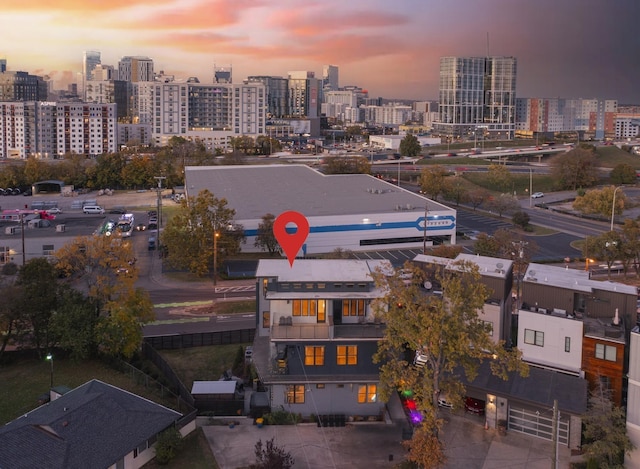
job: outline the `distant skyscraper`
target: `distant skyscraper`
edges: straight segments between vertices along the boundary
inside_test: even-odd
[[[339,70],[338,66],[330,65],[323,65],[323,91],[337,91],[339,88]]]
[[[439,112],[439,122],[434,123],[435,130],[443,134],[457,138],[469,138],[481,128],[494,138],[513,138],[515,127],[516,58],[512,57],[442,57],[440,61]]]
[[[265,89],[267,104],[267,113],[268,117],[282,118],[288,115],[288,79],[283,77],[271,76],[249,76],[246,81],[248,83],[253,83],[257,82],[265,84]]]
[[[320,104],[319,95],[320,97],[320,81],[315,76],[314,72],[308,71],[294,71],[288,73],[288,82],[289,116],[298,118],[303,117],[315,118],[319,116]]]
[[[101,53],[98,51],[85,51],[83,59],[83,74],[85,81],[90,81],[94,79],[93,72],[96,67],[101,63]]]
[[[0,73],[2,73],[6,72],[6,59],[0,59]]]
[[[219,67],[214,65],[214,83],[232,83],[232,66],[223,66]]]
[[[132,56],[128,56],[121,59],[118,64],[118,79],[123,81],[134,82],[154,81],[153,61],[150,57]]]

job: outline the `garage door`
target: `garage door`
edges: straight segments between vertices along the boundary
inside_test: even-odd
[[[511,406],[509,410],[509,414],[508,429],[514,431],[538,437],[547,440],[552,441],[553,429],[553,416],[551,411],[543,413],[520,407]],[[569,422],[561,417],[559,421],[558,430],[558,440],[559,444],[567,446],[569,441]]]

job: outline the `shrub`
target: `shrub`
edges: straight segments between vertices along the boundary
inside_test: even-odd
[[[182,436],[178,430],[174,427],[170,427],[158,435],[158,438],[155,451],[156,451],[156,460],[159,465],[167,465],[177,454],[183,445]]]
[[[5,275],[14,275],[17,273],[18,269],[17,265],[13,262],[9,262],[2,267],[2,274]]]
[[[288,469],[293,467],[294,461],[290,453],[279,447],[274,444],[274,437],[267,441],[264,445],[260,439],[255,446],[256,463],[250,466],[251,469]]]
[[[263,416],[265,424],[270,425],[293,425],[300,422],[302,417],[298,414],[291,413],[283,409],[281,409],[270,412],[272,413],[267,413]]]

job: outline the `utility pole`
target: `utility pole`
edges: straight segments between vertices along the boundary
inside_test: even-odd
[[[24,213],[20,213],[20,225],[21,233],[22,255],[22,262],[23,268],[26,264],[26,259],[25,240],[24,219]]]
[[[428,206],[429,205],[425,204],[424,224],[423,225],[423,254],[426,255],[427,241],[427,234],[428,214]]]
[[[162,185],[162,181],[167,178],[163,176],[154,177],[158,184],[157,191],[157,211],[158,221],[156,229],[156,236],[158,248],[161,246],[159,233],[160,231],[160,227],[162,223],[162,212],[161,207],[162,209],[161,199]]]

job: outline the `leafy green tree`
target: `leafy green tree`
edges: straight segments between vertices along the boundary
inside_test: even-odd
[[[147,155],[142,156],[137,155],[130,158],[126,165],[122,170],[122,182],[125,187],[137,189],[151,187],[155,186],[153,167],[153,160]]]
[[[529,225],[530,219],[529,215],[525,212],[521,210],[514,213],[512,220],[515,225],[519,226],[524,229],[528,227]]]
[[[469,200],[469,196],[467,188],[463,178],[459,176],[455,176],[445,180],[444,197],[448,200],[455,202],[456,206],[460,206],[460,203],[465,203]]]
[[[624,163],[620,163],[611,170],[610,177],[611,182],[616,185],[625,184],[634,184],[637,179],[637,172],[634,167],[628,164]]]
[[[60,289],[58,297],[58,306],[51,319],[51,325],[52,333],[55,338],[57,347],[69,352],[71,357],[75,359],[84,359],[92,357],[96,350],[96,335],[95,330],[98,320],[96,313],[96,308],[91,298],[86,298],[82,293],[67,286],[63,285]]]
[[[349,156],[345,157],[341,156],[334,156],[326,159],[325,170],[325,174],[370,174],[371,169],[371,165],[368,159],[364,157],[354,156]]]
[[[218,235],[215,245],[217,249],[216,257],[217,265],[222,265],[225,258],[238,252],[244,237],[243,229],[233,221],[235,210],[227,207],[227,199],[219,199],[207,190],[203,190],[195,197],[190,197],[182,201],[177,213],[169,220],[162,235],[162,243],[167,249],[167,262],[174,268],[185,269],[199,276],[204,276],[209,273],[214,259],[214,232]]]
[[[265,135],[257,136],[256,143],[256,152],[261,155],[271,155],[272,153],[281,151],[282,147],[280,141],[274,138]]]
[[[155,448],[156,454],[156,461],[161,465],[165,465],[175,458],[180,450],[183,446],[184,442],[180,433],[173,425],[158,435],[157,443]]]
[[[54,166],[54,179],[59,179],[64,181],[68,185],[72,185],[75,187],[86,187],[90,174],[94,174],[95,160],[91,159],[87,159],[84,155],[73,153],[68,153],[63,156],[62,160],[57,162]]]
[[[488,180],[492,187],[493,187],[500,191],[505,192],[510,190],[513,186],[513,178],[510,171],[506,165],[492,164],[488,168]]]
[[[595,462],[599,468],[611,469],[616,468],[624,468],[624,456],[634,450],[635,447],[626,433],[626,413],[624,409],[616,406],[612,403],[608,394],[601,386],[590,393],[587,413],[583,420],[584,431],[583,436],[585,441],[582,446],[583,453],[589,461]]]
[[[380,364],[380,387],[379,394],[383,400],[387,400],[394,391],[410,391],[418,409],[424,417],[422,428],[422,435],[437,435],[440,422],[437,416],[437,401],[441,391],[456,401],[461,401],[464,394],[464,386],[454,373],[461,371],[469,381],[477,376],[479,365],[485,360],[489,362],[493,374],[506,380],[510,371],[517,371],[523,376],[528,375],[528,367],[521,359],[521,354],[517,349],[507,350],[503,342],[495,343],[489,334],[490,328],[483,320],[480,313],[489,294],[488,288],[481,282],[477,265],[469,262],[454,262],[450,268],[442,270],[431,280],[441,286],[444,296],[424,296],[419,286],[425,279],[422,271],[407,264],[403,270],[411,270],[413,278],[418,280],[407,285],[400,271],[391,276],[383,272],[373,274],[377,285],[388,294],[372,306],[385,323],[384,340],[380,341],[373,361]],[[414,351],[420,356],[424,366],[412,366],[407,360],[407,354]],[[412,440],[411,449],[424,444],[424,439]],[[431,444],[434,451],[439,446]]]
[[[91,187],[101,189],[111,188],[110,189],[123,187],[122,180],[122,172],[126,164],[126,155],[119,153],[114,153],[112,154],[107,154],[99,155],[96,159],[95,173],[93,179],[90,183]]]
[[[497,257],[500,250],[500,247],[498,242],[495,238],[490,235],[486,233],[479,233],[473,247],[474,253],[478,255],[490,257]]]
[[[626,197],[623,191],[619,190],[616,194],[615,203],[615,208],[613,198],[616,189],[614,186],[609,186],[601,189],[593,189],[588,191],[583,195],[578,195],[573,203],[573,208],[576,210],[586,214],[599,214],[607,217],[611,217],[612,207],[616,214],[621,214],[624,210],[626,201]]]
[[[53,172],[52,171],[52,167],[49,163],[35,157],[36,156],[31,156],[27,158],[24,168],[24,176],[26,180],[31,182],[35,182],[52,179]]]
[[[273,226],[276,216],[270,213],[268,213],[262,217],[262,222],[259,224],[255,241],[253,246],[265,249],[272,255],[279,254],[281,253],[281,248],[273,232]]]
[[[401,155],[411,157],[416,157],[420,152],[422,148],[417,137],[412,134],[408,134],[400,141],[399,151]]]
[[[575,190],[581,187],[591,187],[598,181],[598,169],[596,157],[594,151],[580,147],[557,156],[552,161],[552,169],[554,178],[559,181],[559,183],[563,189]]]
[[[252,469],[289,469],[293,467],[295,461],[294,460],[290,453],[279,447],[274,442],[274,438],[272,438],[263,443],[261,439],[255,444],[254,450],[256,458],[256,463],[249,466]]]
[[[446,192],[449,186],[447,181],[448,171],[443,165],[435,165],[422,169],[420,177],[420,186],[422,193],[426,194],[437,202],[438,196]]]
[[[21,287],[13,284],[0,286],[0,297],[3,299],[0,302],[0,362],[1,362],[7,347],[10,341],[14,340],[17,335],[20,331],[23,323],[21,313],[22,313],[21,302],[23,296]]]
[[[25,265],[21,267],[18,274],[17,285],[22,288],[21,317],[27,321],[31,331],[32,345],[39,353],[50,346],[52,342],[50,327],[50,319],[57,306],[57,273],[55,268],[44,256],[27,261]]]
[[[585,258],[595,258],[606,263],[608,271],[608,277],[610,280],[611,267],[615,261],[620,260],[624,253],[623,239],[620,233],[616,231],[607,231],[598,236],[587,236],[583,245],[583,251]]]

